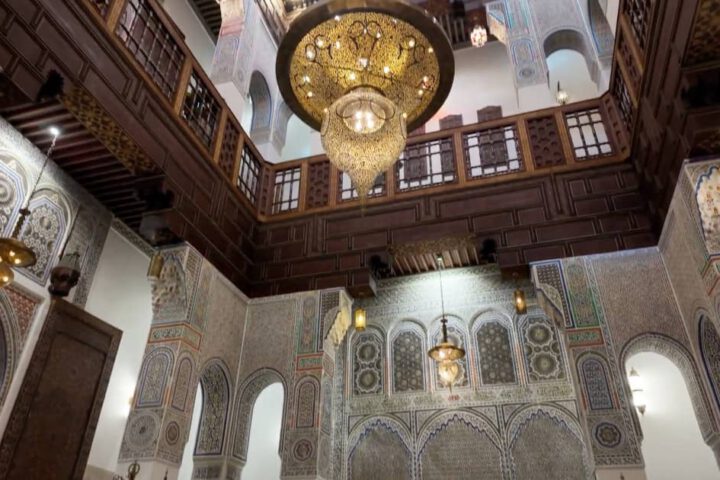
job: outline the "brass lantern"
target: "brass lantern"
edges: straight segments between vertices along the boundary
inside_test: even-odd
[[[366,311],[361,308],[356,308],[354,315],[354,326],[356,331],[361,332],[366,329]]]

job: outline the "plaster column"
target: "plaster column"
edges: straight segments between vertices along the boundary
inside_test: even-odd
[[[152,286],[153,319],[138,381],[119,456],[118,471],[124,473],[131,462],[137,461],[141,468],[137,480],[155,480],[164,478],[166,471],[168,480],[176,479],[189,433],[195,395],[198,382],[198,363],[202,334],[202,323],[193,316],[193,302],[203,259],[198,252],[186,246],[160,250],[153,259],[148,276]]]

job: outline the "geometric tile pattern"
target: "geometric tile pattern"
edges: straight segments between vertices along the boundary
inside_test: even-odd
[[[477,331],[477,349],[480,367],[481,382],[483,385],[506,384],[511,384],[516,382],[513,355],[510,339],[510,332],[508,328],[496,321],[492,321],[483,324]]]
[[[423,391],[425,387],[424,382],[424,371],[423,366],[426,353],[423,347],[423,339],[419,334],[413,331],[403,331],[394,338],[392,346],[393,366],[393,391],[396,393],[416,391]]]

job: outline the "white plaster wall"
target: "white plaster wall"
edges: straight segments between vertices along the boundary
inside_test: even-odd
[[[556,94],[558,80],[561,84],[562,89],[568,92],[570,103],[593,98],[597,98],[600,94],[597,86],[593,81],[590,75],[585,59],[582,54],[573,50],[563,49],[555,52],[546,58],[549,74],[549,85],[553,96]]]
[[[464,124],[477,123],[477,110],[490,105],[502,105],[504,116],[519,113],[516,93],[513,81],[513,69],[505,45],[499,42],[491,42],[481,48],[467,48],[455,52],[455,77],[451,92],[441,108],[436,114],[426,125],[426,131],[435,131],[439,129],[439,119],[452,114],[462,114]]]
[[[86,310],[97,317],[123,331],[122,337],[98,423],[88,462],[92,466],[108,471],[115,471],[131,400],[141,365],[152,317],[150,285],[146,276],[150,259],[114,230],[110,229],[87,300]]]
[[[165,10],[178,27],[185,37],[185,41],[191,51],[206,73],[210,74],[215,46],[216,45],[191,6],[187,0],[165,0],[162,3]]]
[[[662,355],[648,352],[635,355],[629,358],[626,364],[626,369],[634,368],[640,376],[647,404],[647,412],[639,417],[643,434],[642,451],[645,462],[647,478],[651,480],[674,480],[681,479],[704,480],[714,480],[720,478],[720,473],[713,454],[709,447],[704,443],[693,409],[688,391],[681,373],[671,361]]]
[[[281,160],[286,161],[321,154],[324,152],[321,142],[320,134],[303,122],[300,118],[293,114],[289,119],[285,145],[282,152]]]
[[[196,393],[192,416],[190,431],[188,435],[188,440],[183,451],[183,455],[178,474],[178,480],[191,480],[193,471],[193,456],[196,443],[200,420],[203,399],[201,386],[199,384]]]
[[[279,447],[283,408],[283,388],[280,382],[266,387],[258,396],[254,406],[248,446],[248,460],[242,471],[242,480],[276,480],[280,479],[281,461],[278,451]]]

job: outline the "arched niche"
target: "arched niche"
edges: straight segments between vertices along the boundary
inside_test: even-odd
[[[445,315],[448,321],[447,325],[448,339],[458,346],[465,349],[466,353],[465,357],[457,361],[460,368],[460,373],[454,383],[452,388],[462,388],[471,386],[471,373],[469,367],[472,361],[471,357],[472,353],[469,347],[467,326],[463,320],[458,317],[451,315]],[[430,348],[440,343],[442,339],[441,318],[437,318],[433,323],[432,333],[430,339]],[[438,371],[436,363],[432,362],[431,366],[434,389],[439,390],[447,390],[448,388],[442,383],[438,377]]]
[[[517,365],[517,347],[518,343],[515,337],[512,320],[504,313],[496,310],[490,310],[478,314],[471,323],[471,335],[475,348],[479,383],[483,385],[518,384]]]
[[[511,460],[511,467],[516,478],[526,480],[565,479],[594,479],[588,451],[584,442],[581,428],[576,419],[563,409],[549,405],[531,405],[514,412],[509,421],[507,431],[507,439]],[[538,445],[543,445],[545,454],[538,455]],[[562,452],[562,455],[547,455],[551,451]]]
[[[0,406],[4,404],[5,398],[12,379],[17,359],[19,345],[20,343],[17,319],[12,305],[4,291],[0,290]]]
[[[347,478],[351,480],[376,480],[380,478],[407,480],[414,478],[413,473],[412,449],[411,436],[406,426],[394,418],[386,416],[379,416],[370,418],[354,426],[349,433],[348,442],[348,471]]]
[[[370,325],[364,332],[353,332],[350,341],[350,357],[352,368],[352,392],[353,396],[376,395],[383,394],[385,390],[385,354],[385,336],[383,331]]]
[[[468,480],[480,479],[487,480],[503,478],[504,452],[501,436],[490,420],[476,413],[462,410],[444,412],[427,421],[420,429],[417,442],[419,475],[425,480],[442,479]]]
[[[260,142],[266,141],[272,127],[273,105],[269,85],[263,74],[256,70],[251,75],[248,94],[252,103],[252,116],[250,134],[255,142]]]
[[[422,325],[412,320],[406,320],[398,323],[390,332],[388,346],[390,353],[390,374],[391,392],[396,393],[409,393],[426,391],[427,383],[427,353],[428,348],[426,343],[427,333]]]

